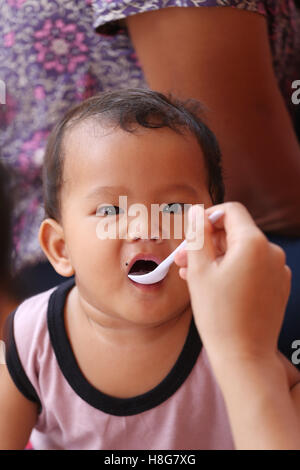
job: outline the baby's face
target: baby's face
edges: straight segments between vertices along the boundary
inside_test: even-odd
[[[180,239],[174,238],[173,223],[178,214],[168,214],[171,204],[179,203],[172,207],[179,211],[183,204],[203,203],[207,208],[212,204],[207,188],[203,156],[197,140],[192,136],[182,136],[167,128],[153,130],[140,127],[136,133],[129,133],[122,130],[102,129],[98,124],[81,124],[68,133],[64,141],[65,156],[63,189],[61,193],[62,221],[67,248],[76,276],[76,283],[80,293],[89,304],[112,318],[140,325],[156,325],[178,315],[189,306],[189,296],[186,283],[178,276],[178,267],[173,264],[164,280],[158,284],[147,286],[134,283],[127,276],[135,257],[153,259],[158,263],[168,256],[184,239],[184,230]],[[99,239],[99,222],[124,222],[126,216],[129,234],[119,230],[120,225],[115,226],[117,236],[106,239]],[[120,207],[120,195],[126,203],[128,212],[133,204],[141,204],[146,209],[134,216],[125,214],[126,206]],[[154,203],[162,209],[158,219],[152,220],[152,228],[160,238],[151,238],[151,207]],[[171,221],[170,237],[163,239],[162,232],[163,222]],[[140,263],[133,268],[146,267]]]

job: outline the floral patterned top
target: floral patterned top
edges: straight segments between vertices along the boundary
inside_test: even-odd
[[[0,103],[0,148],[1,158],[12,171],[12,190],[15,200],[13,228],[14,246],[14,265],[16,270],[30,263],[45,259],[39,246],[37,234],[43,215],[41,169],[46,141],[52,127],[70,106],[100,91],[125,87],[147,87],[128,35],[117,21],[133,14],[175,6],[183,7],[222,6],[239,8],[265,15],[267,19],[275,72],[282,92],[289,106],[291,99],[291,81],[300,78],[300,69],[296,59],[297,43],[300,34],[299,17],[293,0],[76,0],[0,0],[0,84],[6,88],[6,105]]]

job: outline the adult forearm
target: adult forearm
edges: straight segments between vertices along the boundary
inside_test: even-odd
[[[266,360],[252,360],[234,361],[219,360],[214,362],[214,370],[225,401],[235,443],[236,449],[300,449],[300,424],[290,392],[285,371],[277,357]]]

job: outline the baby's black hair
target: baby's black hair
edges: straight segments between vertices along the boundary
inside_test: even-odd
[[[123,89],[125,90],[103,92],[88,99],[72,108],[60,121],[53,130],[49,138],[45,155],[43,176],[45,215],[58,221],[60,220],[60,194],[63,178],[63,163],[64,159],[63,142],[66,131],[81,123],[91,120],[114,127],[120,128],[128,132],[134,132],[140,127],[152,129],[169,128],[178,134],[189,133],[196,137],[203,152],[205,165],[207,172],[207,185],[213,204],[223,203],[224,197],[224,186],[222,174],[221,155],[218,143],[213,133],[200,117],[202,110],[200,103],[195,100],[181,101],[171,96],[165,96],[164,94],[146,89]]]

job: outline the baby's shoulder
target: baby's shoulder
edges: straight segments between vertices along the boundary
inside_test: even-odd
[[[10,314],[6,321],[4,334],[5,350],[5,360],[7,368],[12,379],[16,386],[23,395],[40,406],[39,392],[40,394],[39,381],[39,371],[52,354],[48,331],[47,316],[49,303],[56,289],[56,287],[29,298],[20,304],[15,311]]]
[[[5,333],[4,337],[6,348],[10,348],[14,342],[20,356],[24,353],[26,356],[31,348],[38,346],[36,345],[41,341],[47,330],[47,315],[49,300],[56,287],[54,288],[31,297],[22,302],[7,318],[5,326]]]
[[[56,289],[55,287],[46,291],[31,297],[22,302],[17,309],[13,312],[15,329],[20,328],[23,334],[28,332],[33,331],[39,328],[47,322],[47,313],[49,302],[51,295]]]

